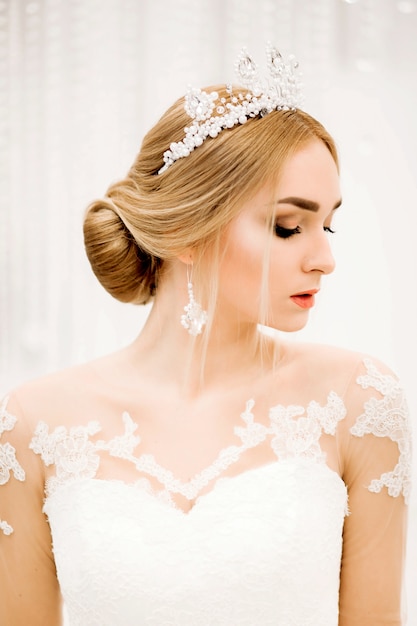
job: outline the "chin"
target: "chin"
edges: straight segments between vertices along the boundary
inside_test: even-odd
[[[289,320],[285,322],[281,321],[274,322],[274,320],[266,325],[275,330],[282,332],[290,333],[299,331],[305,328],[307,324],[308,319],[302,320]]]

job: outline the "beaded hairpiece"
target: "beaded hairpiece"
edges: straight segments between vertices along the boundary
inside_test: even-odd
[[[292,110],[300,107],[302,101],[300,76],[298,72],[298,63],[292,55],[285,61],[277,48],[267,45],[267,65],[270,76],[261,79],[256,65],[244,48],[237,60],[235,69],[240,85],[247,89],[246,93],[233,94],[232,85],[226,85],[227,98],[220,98],[216,91],[209,93],[197,88],[190,87],[186,93],[184,109],[194,123],[184,128],[185,136],[182,141],[170,143],[170,149],[163,153],[164,164],[157,174],[165,172],[175,161],[186,157],[209,137],[214,138],[223,130],[231,128],[237,124],[243,124],[250,118],[262,116],[276,110]]]

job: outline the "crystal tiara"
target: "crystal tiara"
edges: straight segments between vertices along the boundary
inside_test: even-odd
[[[237,59],[235,67],[240,86],[245,87],[246,93],[233,94],[232,85],[226,85],[227,98],[219,96],[215,91],[209,93],[200,89],[190,87],[185,96],[184,110],[193,121],[190,126],[184,128],[185,136],[182,141],[170,143],[170,147],[163,155],[164,164],[157,173],[162,175],[175,161],[186,157],[209,137],[214,138],[223,130],[231,128],[237,124],[243,124],[250,118],[262,116],[276,110],[292,110],[300,107],[302,101],[300,75],[298,71],[298,63],[292,54],[286,61],[277,49],[268,45],[266,51],[269,76],[265,78],[260,77],[257,66],[244,48]]]

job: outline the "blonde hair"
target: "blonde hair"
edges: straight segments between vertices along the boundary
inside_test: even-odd
[[[185,127],[190,123],[181,97],[163,116],[144,138],[140,151],[126,178],[110,186],[105,198],[92,202],[87,209],[84,224],[84,236],[86,251],[95,275],[109,293],[123,302],[146,303],[156,292],[164,262],[177,257],[189,249],[203,250],[211,243],[218,241],[222,231],[238,213],[242,204],[255,195],[264,184],[277,180],[287,159],[307,143],[315,139],[323,141],[338,166],[337,151],[333,140],[321,124],[305,112],[298,110],[276,111],[221,132],[217,138],[208,139],[186,158],[180,159],[161,175],[157,173],[163,164],[163,154],[169,147],[170,143],[183,140]],[[217,91],[220,97],[227,96],[224,85],[206,88]]]

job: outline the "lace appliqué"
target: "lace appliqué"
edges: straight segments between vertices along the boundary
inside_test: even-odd
[[[411,486],[411,434],[408,416],[408,408],[402,387],[392,375],[384,375],[379,372],[370,359],[364,359],[367,374],[358,377],[357,382],[363,389],[373,388],[381,394],[382,398],[371,397],[364,405],[364,413],[358,417],[356,422],[349,431],[355,436],[362,437],[367,434],[372,434],[377,437],[388,437],[397,444],[399,452],[398,462],[392,471],[383,473],[379,478],[372,480],[367,490],[378,494],[386,486],[389,495],[396,497],[403,493],[406,504],[408,503]]]
[[[45,491],[46,495],[52,493],[57,486],[69,480],[75,480],[85,478],[93,478],[96,474],[100,462],[100,458],[96,450],[98,446],[88,439],[100,431],[99,423],[91,421],[85,426],[72,427],[69,431],[63,426],[57,427],[51,435],[47,425],[43,422],[39,422],[29,447],[36,453],[40,454],[46,466],[55,465],[56,475],[47,480]]]
[[[9,442],[4,443],[0,443],[0,486],[5,484],[9,481],[11,473],[18,480],[23,482],[25,479],[25,472],[19,463],[16,458],[16,450]],[[11,431],[14,427],[17,421],[16,417],[7,411],[8,396],[3,401],[0,407],[0,440],[3,433],[7,431]],[[13,532],[13,528],[5,521],[0,519],[0,529],[5,535],[9,535]]]
[[[5,521],[0,519],[0,529],[5,535],[9,535],[13,533],[13,528]]]
[[[277,456],[282,459],[287,458],[302,457],[325,461],[325,454],[321,449],[319,441],[323,433],[334,435],[336,431],[337,423],[345,417],[346,411],[343,401],[332,391],[328,397],[327,403],[324,407],[313,401],[309,403],[306,410],[300,406],[292,406],[286,407],[279,405],[270,409],[271,431],[274,436],[271,443],[273,449]]]
[[[195,499],[203,488],[239,459],[245,451],[262,443],[271,435],[271,447],[279,459],[301,457],[324,462],[325,456],[319,445],[319,439],[323,433],[335,435],[337,423],[345,417],[346,411],[342,400],[333,392],[329,394],[326,406],[321,406],[316,402],[312,402],[305,408],[292,405],[286,407],[278,405],[269,410],[270,425],[266,426],[255,421],[252,410],[255,405],[254,399],[246,402],[246,410],[240,415],[245,425],[235,427],[234,431],[242,445],[232,445],[222,450],[212,464],[197,474],[189,482],[183,482],[175,477],[172,472],[159,464],[151,453],[135,456],[135,449],[142,441],[135,433],[137,426],[127,412],[123,413],[124,433],[108,441],[100,440],[92,442],[90,438],[100,432],[101,428],[97,422],[89,422],[86,426],[74,427],[68,430],[64,427],[57,427],[51,434],[44,422],[38,424],[30,446],[35,453],[40,454],[46,465],[54,464],[56,469],[55,476],[48,479],[45,491],[47,496],[52,494],[58,485],[68,481],[95,477],[100,463],[99,451],[106,451],[112,456],[131,462],[138,471],[157,479],[165,490],[155,494],[171,504],[170,494],[179,494],[190,500]],[[149,480],[142,478],[135,483],[146,487],[146,492],[151,490]]]
[[[89,439],[101,431],[101,427],[97,421],[91,421],[85,426],[78,426],[68,429],[62,426],[58,427],[50,434],[46,423],[40,422],[35,430],[34,436],[29,446],[35,453],[40,455],[46,466],[55,465],[55,476],[50,477],[46,483],[45,492],[47,496],[51,495],[59,485],[72,480],[86,479],[95,477],[100,464],[100,457],[98,453],[101,450],[107,450],[111,456],[129,460],[133,458],[133,451],[140,442],[140,438],[133,435],[137,427],[126,412],[121,416],[125,426],[123,434],[115,437],[108,442],[101,440],[93,442]],[[149,492],[148,479],[140,479],[139,483]]]

